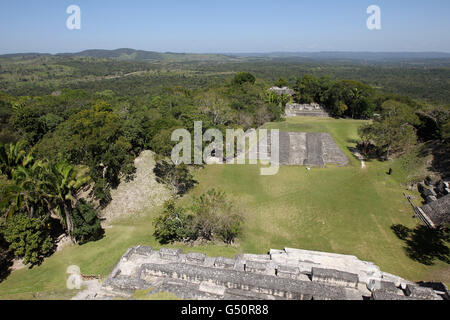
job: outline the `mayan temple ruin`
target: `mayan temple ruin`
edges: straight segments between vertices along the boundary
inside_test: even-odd
[[[326,133],[287,132],[279,132],[279,162],[281,165],[296,166],[326,167],[327,164],[333,165],[346,166],[350,161],[333,139],[330,134]],[[259,145],[254,145],[250,147],[250,160],[253,156],[257,159],[262,159],[266,157],[271,158],[271,135],[267,133],[267,137],[262,138]]]
[[[314,117],[329,117],[329,115],[324,108],[324,107],[316,103],[304,104],[292,103],[288,103],[285,107],[285,117],[309,116]],[[295,91],[287,87],[272,87],[267,90],[278,95],[287,95],[295,98]]]
[[[282,250],[272,250],[266,255],[245,254],[237,255],[234,259],[219,257],[210,257],[197,253],[183,254],[181,250],[163,248],[157,251],[143,245],[128,249],[109,276],[98,290],[80,294],[77,299],[130,299],[136,290],[145,290],[152,288],[151,294],[167,292],[181,299],[198,300],[374,300],[439,300],[448,299],[448,290],[444,284],[417,284],[380,270],[374,263],[359,260],[354,256],[286,248]]]
[[[287,104],[285,108],[285,117],[307,116],[312,117],[329,117],[329,115],[323,107],[316,103],[306,104],[290,103],[292,104]]]

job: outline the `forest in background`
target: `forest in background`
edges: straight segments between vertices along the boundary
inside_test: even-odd
[[[157,53],[125,49],[113,50],[91,50],[76,54],[54,55],[28,54],[0,55],[0,91],[13,95],[37,95],[48,94],[65,88],[86,90],[92,92],[101,91],[105,88],[114,90],[116,94],[140,95],[155,92],[165,86],[180,86],[192,88],[216,85],[232,77],[235,72],[245,71],[253,73],[257,78],[272,82],[282,77],[293,82],[304,75],[309,74],[319,77],[325,76],[335,80],[358,80],[386,93],[393,93],[432,103],[447,104],[450,91],[450,58],[444,54],[401,54],[327,53],[316,54],[212,55]]]

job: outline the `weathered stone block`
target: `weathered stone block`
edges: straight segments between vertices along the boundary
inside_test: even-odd
[[[356,274],[330,269],[312,268],[312,281],[316,281],[326,283],[337,285],[352,287],[357,288],[359,279],[357,274]]]
[[[206,255],[198,253],[188,253],[186,256],[186,260],[191,263],[199,264],[203,264],[205,262],[206,256]]]
[[[389,300],[393,301],[398,300],[414,300],[409,297],[403,295],[399,295],[395,293],[384,290],[375,290],[372,294],[371,300]]]
[[[134,253],[136,248],[135,247],[133,248],[129,248],[126,252],[122,257],[121,260],[124,261],[128,261],[130,258]]]
[[[237,257],[235,258],[239,258],[246,261],[257,261],[266,262],[270,261],[270,255],[265,255],[247,254],[242,254],[244,255],[240,255]]]
[[[439,296],[436,294],[432,288],[416,286],[417,285],[412,285],[408,284],[405,291],[407,296],[410,297],[419,299],[432,300],[440,300]]]
[[[378,290],[383,290],[394,293],[398,292],[399,289],[396,286],[393,282],[384,281],[376,280],[372,279],[367,286],[368,289],[373,292],[373,291]]]
[[[159,252],[161,259],[173,261],[177,261],[179,258],[179,256],[182,252],[183,251],[179,249],[175,249],[161,248]]]
[[[134,253],[137,254],[141,255],[145,255],[147,256],[152,254],[153,252],[153,248],[148,246],[137,246],[136,248],[135,246]]]
[[[247,261],[245,265],[245,271],[250,272],[261,273],[265,273],[267,268],[267,264],[263,262],[253,261]]]
[[[236,263],[236,260],[222,257],[217,257],[215,260],[214,265],[215,267],[227,269],[233,269]]]
[[[300,272],[298,267],[294,267],[282,265],[279,265],[277,268],[277,275],[278,277],[285,278],[296,279]]]

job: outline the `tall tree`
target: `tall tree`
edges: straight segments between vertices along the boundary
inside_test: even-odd
[[[408,105],[392,100],[388,100],[383,104],[381,116],[375,120],[372,124],[368,124],[360,128],[359,132],[361,137],[366,144],[371,143],[385,153],[385,158],[388,160],[393,152],[402,152],[416,143],[417,139],[416,133],[414,127],[419,121],[413,109]]]
[[[26,153],[25,149],[25,145],[24,141],[21,141],[16,144],[8,144],[4,145],[0,144],[0,171],[10,179],[11,179],[14,171],[19,165],[26,167],[34,161],[33,157],[29,154]]]
[[[49,174],[49,179],[51,182],[51,191],[53,195],[56,208],[56,210],[67,233],[71,238],[73,233],[73,209],[75,208],[77,201],[77,193],[92,180],[88,173],[87,169],[82,170],[78,170],[75,166],[71,165],[66,162],[61,162],[51,167]]]

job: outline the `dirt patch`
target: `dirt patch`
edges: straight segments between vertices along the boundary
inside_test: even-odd
[[[13,260],[13,265],[11,266],[11,270],[12,272],[18,270],[26,268],[26,266],[23,262],[24,259],[21,259],[17,258]]]
[[[163,185],[158,183],[153,172],[155,166],[154,153],[151,151],[143,151],[139,157],[135,159],[136,173],[135,180],[128,182],[122,182],[117,189],[111,191],[112,201],[106,208],[101,211],[100,216],[103,220],[102,225],[107,228],[116,219],[139,214],[141,212],[161,205],[170,198],[170,191]]]

